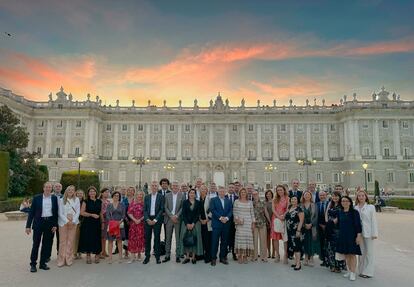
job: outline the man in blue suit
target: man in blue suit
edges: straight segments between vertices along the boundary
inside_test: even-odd
[[[209,205],[209,210],[212,215],[212,232],[211,265],[215,267],[216,263],[219,243],[220,240],[220,255],[219,253],[220,262],[226,265],[228,264],[227,257],[227,243],[230,225],[230,218],[232,218],[232,204],[229,198],[225,196],[226,191],[224,187],[220,186],[218,190],[218,197],[212,198]]]
[[[33,242],[30,260],[31,272],[37,272],[37,268],[36,268],[40,243],[42,242],[40,262],[39,269],[47,270],[51,269],[47,265],[47,260],[51,255],[53,240],[53,236],[57,229],[58,223],[58,200],[56,196],[51,194],[52,190],[52,183],[46,182],[43,187],[43,193],[34,196],[32,202],[26,225],[26,234],[29,236],[33,228]]]

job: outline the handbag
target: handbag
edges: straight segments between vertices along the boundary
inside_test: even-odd
[[[273,228],[274,226],[274,231],[278,233],[284,233],[285,231],[285,226],[284,222],[282,222],[279,218],[275,218],[273,224],[274,224]]]
[[[187,230],[183,238],[183,246],[186,247],[194,247],[197,243],[197,238],[195,234],[194,234],[192,230]]]
[[[119,221],[115,220],[109,220],[108,225],[108,230],[107,230],[109,235],[117,238],[120,237],[120,225]],[[111,213],[111,218],[112,216],[112,211]]]

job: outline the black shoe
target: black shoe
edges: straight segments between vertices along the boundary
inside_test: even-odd
[[[296,267],[296,264],[292,264],[291,267],[294,268]]]
[[[143,264],[148,264],[150,260],[150,258],[149,257],[145,257],[145,260],[144,258]]]
[[[161,262],[160,258],[157,258],[156,260],[156,264],[161,264]]]
[[[296,271],[301,270],[301,265],[297,268],[298,267],[294,267],[295,272]]]
[[[45,263],[49,263],[51,259],[50,258],[50,257],[46,259],[45,262]]]
[[[233,260],[236,261],[238,260],[237,256],[235,255],[237,254],[233,254]]]
[[[165,257],[162,262],[165,263],[169,261],[170,261],[170,257]]]
[[[214,259],[212,260],[211,261],[211,266],[216,266],[216,260]]]
[[[32,265],[30,268],[30,272],[34,273],[38,271],[37,270],[36,266]]]
[[[179,257],[176,258],[176,263],[180,263],[181,261]]]
[[[51,268],[49,267],[45,264],[41,264],[39,267],[39,269],[45,270],[49,270]]]
[[[195,259],[190,260],[192,261],[192,264],[196,264],[197,260]]]
[[[223,258],[224,259],[220,259],[220,262],[225,265],[228,265],[229,264],[227,259]]]
[[[186,258],[182,263],[182,264],[186,264],[190,262],[190,259]]]
[[[204,262],[207,264],[211,262],[211,260],[209,259],[204,259]]]

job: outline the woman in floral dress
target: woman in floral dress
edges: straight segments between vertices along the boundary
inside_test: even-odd
[[[275,220],[279,221],[280,225],[284,227],[285,221],[285,215],[288,208],[289,198],[287,190],[283,185],[278,185],[276,188],[275,196],[273,200],[272,210],[271,229],[271,238],[273,241],[273,249],[276,255],[275,262],[280,262],[279,240],[282,240],[284,245],[284,258],[283,260],[284,264],[288,264],[287,249],[287,245],[286,241],[287,241],[285,230],[283,227],[283,232],[276,232],[274,224]]]
[[[291,204],[285,216],[286,226],[287,230],[288,244],[288,253],[289,257],[295,255],[295,264],[292,265],[295,271],[300,270],[301,266],[300,260],[302,249],[302,244],[303,236],[301,231],[304,223],[304,214],[302,208],[298,204],[298,200],[295,196],[289,199]]]
[[[143,252],[145,248],[144,231],[143,213],[144,211],[144,193],[141,191],[139,191],[135,200],[131,201],[128,208],[128,215],[131,220],[129,226],[128,250],[132,255],[131,260],[127,263],[131,263],[137,260],[141,260],[141,252]]]

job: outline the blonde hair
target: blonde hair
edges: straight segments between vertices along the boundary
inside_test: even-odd
[[[365,196],[365,201],[368,205],[369,203],[369,198],[367,192],[363,189],[361,188],[356,192],[355,205],[358,205],[359,203],[358,195],[359,193],[363,193]]]
[[[72,196],[73,197],[71,198],[76,197],[76,190],[74,185],[69,185],[65,190],[63,197],[63,203],[66,204],[68,199],[68,191],[72,188],[74,192]]]
[[[305,196],[308,192],[309,193],[311,197],[310,198],[310,202],[313,203],[312,193],[308,190],[306,190],[302,195],[301,202],[302,204],[305,203]]]
[[[139,190],[139,191],[135,193],[134,200],[136,201],[138,199],[138,195],[142,194],[142,201],[144,201],[145,194],[144,191]]]

